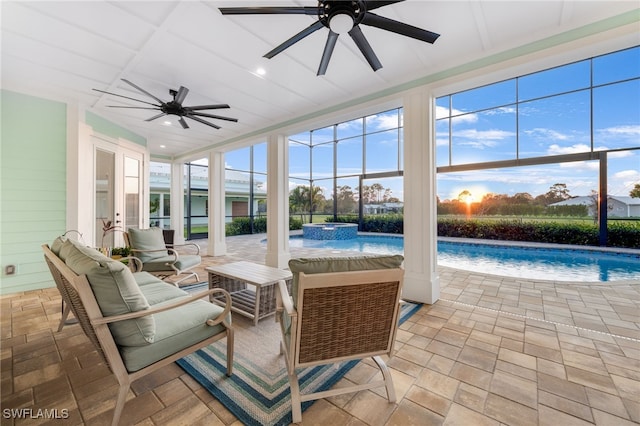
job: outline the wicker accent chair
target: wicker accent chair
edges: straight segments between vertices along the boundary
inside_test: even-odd
[[[131,254],[140,260],[142,264],[142,270],[150,273],[164,280],[169,277],[184,275],[186,276],[172,282],[177,286],[183,281],[191,277],[195,278],[195,282],[199,282],[199,278],[197,274],[191,270],[201,264],[200,248],[196,243],[179,244],[166,244],[162,228],[153,227],[146,229],[141,229],[131,228],[124,234],[125,242],[131,249]],[[177,248],[187,248],[194,253],[189,254],[178,254]]]
[[[301,402],[385,386],[389,402],[394,403],[396,398],[391,374],[381,356],[392,357],[400,310],[400,301],[404,272],[401,267],[403,256],[389,256],[301,259],[292,259],[289,264],[293,277],[290,296],[285,281],[279,281],[276,294],[277,310],[276,319],[280,324],[282,335],[281,351],[284,355],[291,388],[292,412],[293,423],[302,422]],[[296,369],[312,366],[367,358],[371,356],[382,372],[382,379],[364,384],[313,393],[301,394]]]
[[[78,274],[68,265],[70,257],[78,258],[77,252],[62,260],[63,247],[58,256],[46,243],[43,247],[45,260],[57,284],[61,285],[61,294],[99,355],[115,376],[119,384],[111,426],[118,426],[125,404],[127,395],[132,382],[220,339],[227,338],[227,377],[232,375],[234,337],[230,314],[231,300],[230,295],[222,289],[213,289],[191,295],[146,273],[133,274],[107,262],[120,262],[98,258],[101,254],[87,254],[91,260],[84,264],[93,263],[91,272]],[[103,315],[103,311],[108,304],[104,299],[120,299],[122,295],[131,303],[131,293],[118,293],[112,288],[121,287],[121,283],[106,284],[99,276],[110,275],[115,272],[134,276],[140,288],[148,287],[149,304],[143,309],[119,314]],[[132,339],[131,330],[138,332],[145,321],[152,321],[155,340],[129,345],[121,343],[123,339]],[[223,309],[202,299],[221,292],[227,302]],[[165,300],[160,300],[162,289],[169,290]],[[88,275],[94,277],[89,281]],[[105,290],[110,293],[105,296]]]

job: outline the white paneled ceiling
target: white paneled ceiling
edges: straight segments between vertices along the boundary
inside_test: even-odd
[[[221,15],[218,7],[267,6],[317,6],[315,1],[256,0],[252,1],[2,1],[2,88],[79,105],[146,138],[153,155],[172,157],[218,145],[280,123],[378,92],[491,55],[603,21],[638,9],[638,1],[404,1],[376,9],[377,14],[441,34],[434,45],[361,24],[362,30],[384,67],[376,72],[371,69],[349,36],[344,35],[339,38],[325,76],[315,76],[329,30],[322,28],[268,61],[261,56],[314,22],[317,17],[300,15]],[[188,119],[190,129],[182,129],[173,115],[171,126],[163,125],[164,119],[145,122],[158,111],[112,108],[108,105],[145,106],[141,103],[93,91],[97,89],[154,102],[122,81],[124,77],[165,101],[171,100],[169,89],[190,88],[184,106],[225,103],[232,108],[206,112],[238,118],[238,123],[210,120],[223,128],[217,130]],[[266,70],[264,77],[256,74],[258,66]]]

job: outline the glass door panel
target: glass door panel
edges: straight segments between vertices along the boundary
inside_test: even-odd
[[[95,218],[94,243],[95,247],[109,248],[124,246],[123,232],[132,227],[140,228],[145,216],[142,209],[144,180],[143,175],[144,154],[136,151],[112,144],[95,137],[94,142],[95,149],[94,154],[95,161],[94,168],[94,210]]]
[[[141,203],[141,188],[140,169],[141,161],[135,158],[125,156],[124,161],[124,197],[125,201],[124,208],[124,216],[125,220],[124,227],[125,229],[134,228],[138,228],[140,223]]]
[[[95,180],[95,215],[96,245],[100,247],[113,247],[114,243],[114,234],[107,229],[115,225],[114,217],[115,207],[115,153],[96,149]]]

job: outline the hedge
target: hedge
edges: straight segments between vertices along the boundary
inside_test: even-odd
[[[251,234],[251,225],[250,218],[246,217],[233,218],[232,222],[226,224],[225,235],[228,236],[242,235]],[[266,217],[262,216],[253,218],[253,224],[254,228],[253,233],[267,233],[267,221]],[[296,218],[290,217],[289,222],[289,230],[297,230],[302,229],[302,221]]]
[[[599,246],[599,230],[595,224],[587,223],[539,222],[525,222],[518,220],[500,220],[494,221],[468,220],[447,218],[438,220],[438,236],[498,240],[537,242],[595,246]],[[608,246],[640,249],[640,221],[630,221],[628,222],[613,222],[608,225]],[[361,232],[403,233],[403,220],[402,215],[385,215],[365,216]],[[350,223],[358,223],[358,217],[354,215],[344,215],[339,217],[333,222]]]

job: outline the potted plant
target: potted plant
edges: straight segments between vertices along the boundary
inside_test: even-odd
[[[119,259],[130,255],[131,251],[130,247],[115,247],[111,249],[111,257],[115,259]]]

